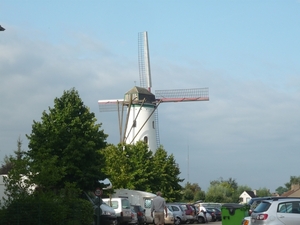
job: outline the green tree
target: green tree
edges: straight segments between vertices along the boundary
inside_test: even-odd
[[[199,191],[197,191],[194,196],[194,202],[199,201],[199,200],[204,201],[206,199],[206,195],[205,191],[201,190]]]
[[[122,144],[118,144],[117,146],[109,145],[100,153],[106,157],[105,165],[103,168],[103,172],[108,175],[113,185],[113,188],[116,189],[125,188],[134,190],[151,191],[151,180],[153,180],[153,172],[151,166],[152,157],[152,152],[148,150],[148,146],[143,142],[138,142],[134,145]]]
[[[156,193],[155,192],[159,190],[163,192],[165,199],[170,202],[179,201],[182,197],[182,192],[181,194],[182,188],[179,183],[185,181],[179,177],[180,173],[180,169],[178,164],[176,162],[173,154],[168,156],[167,153],[162,146],[155,151],[152,164],[152,168],[154,172],[154,178],[152,181],[152,192]]]
[[[291,189],[292,185],[295,184],[300,184],[300,176],[296,177],[298,176],[290,176],[290,181],[286,183],[285,184],[285,188],[281,189],[286,191],[283,192],[285,192]],[[283,193],[282,191],[281,195]]]
[[[29,140],[29,149],[25,156],[29,158],[29,175],[30,181],[39,186],[39,190],[48,191],[57,191],[63,188],[68,184],[75,184],[75,187],[84,190],[92,190],[99,185],[99,180],[104,180],[107,176],[100,171],[103,165],[104,159],[97,151],[106,147],[106,140],[107,136],[101,129],[101,124],[96,124],[95,114],[90,112],[89,108],[84,105],[76,89],[72,89],[64,92],[60,98],[55,98],[53,108],[49,108],[49,114],[45,111],[42,113],[41,122],[33,121],[32,132],[30,135],[26,135]]]
[[[181,199],[181,186],[178,184],[183,180],[178,177],[180,173],[179,167],[176,163],[173,155],[168,156],[166,151],[161,147],[154,153],[148,150],[147,144],[141,141],[140,141],[133,145],[123,144],[118,144],[117,146],[109,145],[99,154],[103,154],[106,159],[103,169],[103,173],[107,174],[115,189],[124,188],[128,189],[145,191],[155,193],[160,190],[168,201],[177,200]]]
[[[192,183],[187,182],[184,187],[183,190],[183,197],[182,201],[187,202],[194,202],[200,200],[204,200],[205,198],[205,192],[201,190],[201,187],[196,183],[190,184]]]
[[[213,182],[213,184],[209,187],[207,192],[206,193],[205,198],[205,202],[210,202],[223,203],[227,203],[232,202],[232,200],[231,198],[227,196],[228,191],[228,187],[224,186],[220,183],[218,184],[217,182]]]
[[[239,195],[243,193],[245,191],[252,191],[252,188],[246,185],[241,185],[237,187],[237,191],[239,194]]]
[[[211,184],[210,187],[211,187],[206,194],[206,198],[205,201],[210,201],[214,198],[212,189],[213,190],[217,191],[217,193],[215,197],[219,199],[223,199],[223,201],[228,202],[239,202],[239,195],[242,194],[238,192],[238,185],[234,178],[229,178],[228,180],[224,180],[222,177],[218,180],[212,181],[209,183]],[[218,187],[221,186],[222,188]]]
[[[17,141],[17,150],[15,151],[14,152],[15,155],[6,156],[4,157],[4,161],[1,166],[0,169],[0,174],[8,174],[9,172],[13,167],[12,159],[21,159],[24,153],[24,151],[22,151],[22,141],[20,137],[19,137]]]
[[[194,193],[191,191],[193,190],[187,189],[183,191],[183,202],[192,202],[194,198]]]
[[[290,179],[290,183],[293,184],[300,184],[300,176],[296,177],[298,176],[291,176]]]
[[[5,155],[7,156],[5,156],[0,168],[0,174],[7,174],[12,168],[12,164],[9,156]]]
[[[292,187],[292,185],[297,184],[295,185],[300,184],[300,176],[296,177],[298,176],[290,176],[290,182],[285,184],[287,185],[286,186],[289,191]]]
[[[288,191],[289,189],[285,187],[279,186],[281,187],[278,187],[275,191],[280,195],[284,194],[283,193]]]
[[[262,197],[271,196],[270,190],[266,188],[261,188],[257,190],[256,189],[256,194],[258,197]]]

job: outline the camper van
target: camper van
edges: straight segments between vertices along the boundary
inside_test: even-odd
[[[153,219],[151,216],[151,206],[152,200],[156,195],[152,193],[143,191],[136,190],[122,189],[116,189],[115,192],[112,196],[112,197],[116,197],[127,198],[129,201],[131,205],[139,205],[145,209],[146,223],[151,224],[149,223],[153,223]]]

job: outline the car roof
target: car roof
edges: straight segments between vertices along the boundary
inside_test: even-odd
[[[293,200],[297,201],[298,200],[299,202],[300,198],[300,197],[280,197],[282,198],[267,199],[261,201],[264,202],[268,202],[270,203],[278,201],[279,202]]]
[[[248,204],[252,203],[251,204],[256,201],[271,200],[287,199],[292,198],[297,198],[295,197],[290,197],[274,196],[270,196],[268,197],[256,197],[251,199],[248,203]]]

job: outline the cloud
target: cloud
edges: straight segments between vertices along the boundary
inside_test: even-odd
[[[177,64],[163,57],[151,57],[153,90],[204,87],[209,87],[210,102],[164,103],[159,106],[160,138],[161,143],[169,153],[174,155],[181,168],[182,176],[192,182],[199,183],[204,190],[209,186],[209,181],[222,177],[226,179],[230,177],[236,178],[239,184],[252,185],[261,184],[270,185],[264,180],[268,173],[266,168],[281,177],[280,183],[273,182],[271,187],[278,187],[288,181],[291,171],[282,172],[280,164],[284,162],[292,165],[297,162],[297,152],[299,144],[299,115],[300,107],[297,103],[300,99],[298,83],[299,79],[297,69],[288,74],[279,74],[275,77],[265,76],[238,76],[229,72],[223,68],[210,68],[199,59],[187,60]],[[124,94],[136,84],[139,85],[137,57],[133,58],[118,54],[92,36],[75,34],[69,37],[70,41],[65,41],[54,43],[48,42],[39,37],[29,38],[15,32],[11,32],[2,37],[0,43],[0,94],[1,100],[0,123],[0,159],[16,150],[18,136],[23,140],[23,148],[27,150],[25,134],[31,134],[32,120],[40,120],[43,111],[53,106],[53,100],[62,95],[63,91],[75,87],[83,101],[95,114],[104,131],[109,134],[108,141],[115,144],[119,141],[117,113],[99,113],[97,101],[101,99],[116,99],[123,98]],[[261,177],[251,175],[262,173]],[[199,171],[205,171],[203,176]]]

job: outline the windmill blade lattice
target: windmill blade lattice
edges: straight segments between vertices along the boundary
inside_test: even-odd
[[[116,100],[100,100],[98,101],[99,109],[100,112],[104,112],[119,111],[121,110],[124,103],[124,99],[120,99]]]
[[[208,88],[193,88],[191,89],[183,89],[163,90],[156,90],[155,92],[155,96],[157,101],[166,102],[176,102],[195,101],[209,101],[209,93]]]
[[[147,88],[149,92],[150,90],[151,92],[152,83],[151,79],[150,62],[149,54],[148,37],[147,32],[140,32],[138,35],[138,57],[139,67],[140,83],[140,87]]]

